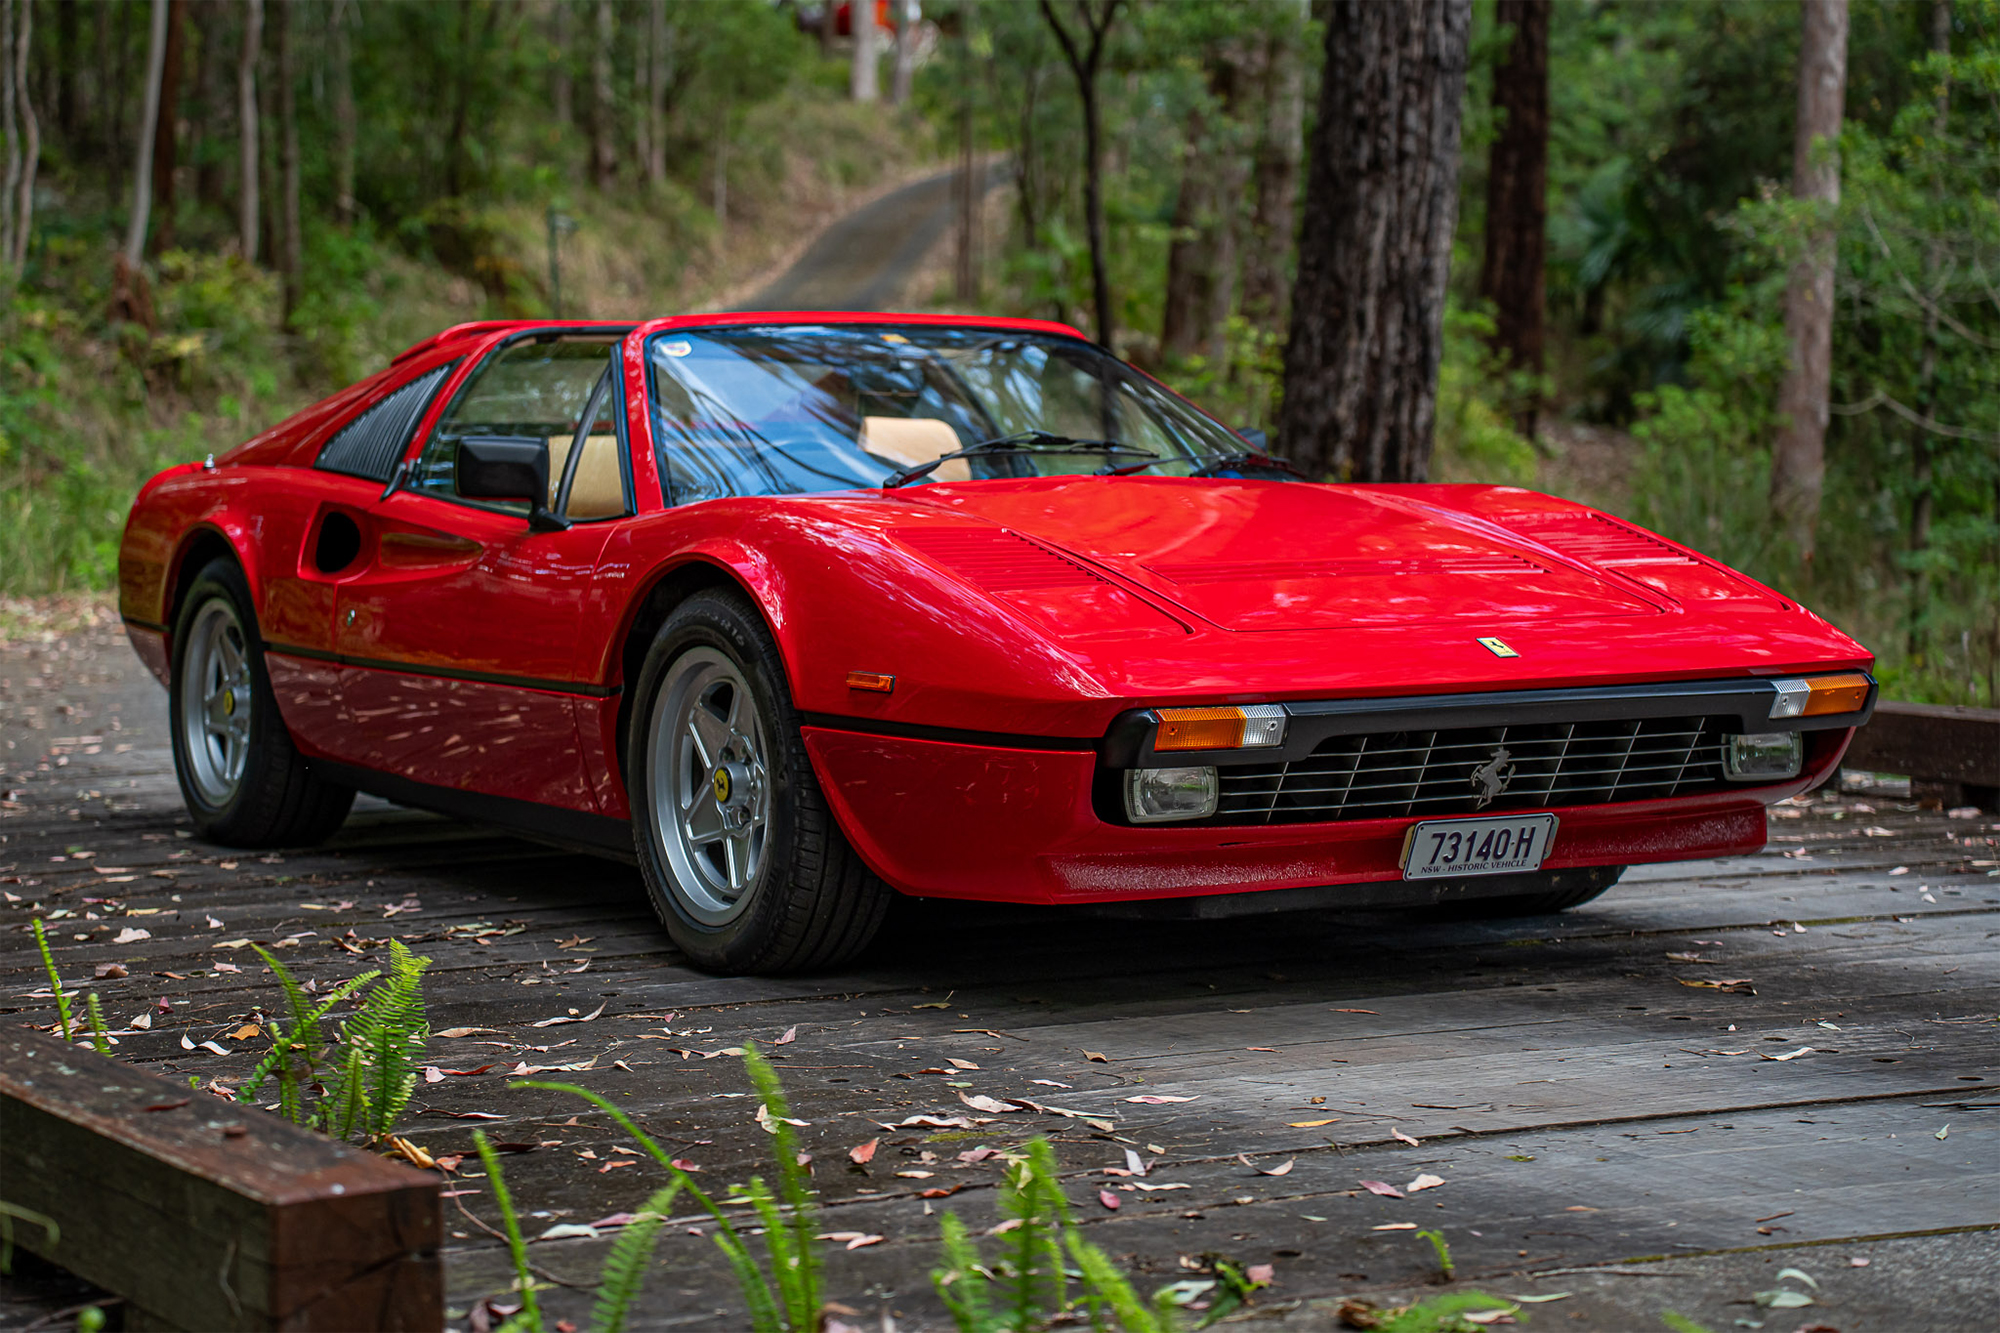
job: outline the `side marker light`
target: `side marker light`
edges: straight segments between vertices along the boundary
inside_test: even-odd
[[[850,671],[846,677],[846,684],[851,689],[883,693],[893,692],[895,681],[894,675],[861,671]]]

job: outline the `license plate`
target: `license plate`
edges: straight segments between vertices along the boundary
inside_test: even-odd
[[[1419,822],[1408,831],[1403,858],[1405,880],[1527,872],[1539,869],[1555,833],[1558,819],[1552,814],[1509,816]]]

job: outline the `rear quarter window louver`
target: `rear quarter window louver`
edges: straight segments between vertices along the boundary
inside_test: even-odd
[[[386,483],[400,460],[415,425],[453,365],[449,364],[434,368],[387,395],[336,432],[323,445],[315,461],[314,467]]]

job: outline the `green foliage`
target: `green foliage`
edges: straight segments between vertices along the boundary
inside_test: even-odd
[[[17,1220],[41,1227],[51,1247],[60,1243],[61,1229],[54,1219],[35,1211],[0,1200],[0,1275],[11,1273],[11,1265],[13,1246],[13,1226]]]
[[[33,918],[30,923],[58,1011],[58,1026],[64,1042],[73,1040],[70,999],[63,986],[40,918]]]
[[[999,1256],[989,1263],[958,1217],[948,1211],[939,1219],[943,1265],[933,1271],[931,1280],[961,1333],[1031,1333],[1075,1316],[1078,1305],[1094,1329],[1119,1328],[1128,1333],[1174,1333],[1183,1328],[1204,1328],[1240,1308],[1257,1285],[1228,1260],[1212,1260],[1215,1278],[1169,1283],[1145,1301],[1109,1257],[1081,1234],[1062,1189],[1059,1168],[1048,1140],[1037,1137],[1009,1156],[999,1193]],[[1187,1325],[1180,1310],[1199,1299],[1207,1303],[1198,1320]],[[1078,1278],[1079,1296],[1069,1297],[1070,1278]]]
[[[486,1172],[496,1208],[501,1215],[510,1256],[516,1273],[516,1288],[521,1298],[521,1310],[509,1323],[508,1327],[540,1333],[543,1328],[533,1275],[527,1257],[526,1244],[521,1231],[518,1217],[505,1183],[498,1157],[483,1131],[475,1130],[473,1136],[475,1147]]]
[[[399,941],[391,940],[390,971],[370,970],[315,998],[300,986],[283,962],[260,946],[254,946],[280,982],[291,1022],[273,1018],[269,1024],[273,1045],[238,1092],[238,1101],[255,1102],[267,1081],[277,1080],[278,1108],[287,1119],[343,1137],[359,1131],[375,1138],[392,1132],[416,1086],[415,1057],[428,1037],[420,984],[431,959],[415,955]],[[322,1024],[335,1006],[359,995],[359,1008],[340,1026],[330,1088],[314,1098],[331,1046]]]
[[[644,1276],[671,1206],[683,1187],[683,1180],[677,1179],[650,1196],[633,1221],[623,1229],[602,1266],[592,1316],[597,1333],[621,1333],[642,1287]]]
[[[690,1177],[660,1145],[603,1095],[574,1084],[522,1080],[509,1087],[557,1091],[580,1097],[611,1116],[672,1178],[672,1188],[685,1191],[718,1226],[713,1238],[736,1279],[756,1333],[810,1333],[818,1327],[822,1296],[817,1244],[818,1216],[809,1177],[788,1120],[790,1112],[775,1072],[754,1047],[746,1047],[744,1060],[763,1109],[760,1121],[771,1131],[773,1156],[779,1187],[775,1196],[761,1177],[753,1177],[737,1198],[748,1202],[763,1228],[766,1265],[760,1265],[745,1238],[719,1204]],[[620,1258],[615,1246],[599,1285],[598,1320],[605,1323],[605,1311],[637,1291],[638,1276],[622,1267],[615,1273],[610,1262]],[[654,1236],[649,1232],[643,1244],[648,1255]],[[649,1203],[646,1212],[664,1211]],[[643,1254],[629,1262],[643,1264]]]
[[[88,1023],[93,1047],[99,1054],[109,1058],[112,1054],[102,1015],[102,1010],[98,995],[94,990],[86,994]]]
[[[1450,1281],[1455,1278],[1455,1267],[1452,1260],[1448,1244],[1442,1233],[1436,1230],[1421,1230],[1416,1233],[1417,1238],[1425,1240],[1432,1246],[1443,1280]]]
[[[1710,1333],[1709,1328],[1671,1310],[1661,1312],[1660,1320],[1676,1333]]]

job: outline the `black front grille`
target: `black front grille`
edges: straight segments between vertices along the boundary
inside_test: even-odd
[[[1691,717],[1392,732],[1329,738],[1304,759],[1288,763],[1221,767],[1217,824],[1293,823],[1493,812],[1663,798],[1723,787],[1722,750],[1727,735],[1738,729],[1731,717]]]

